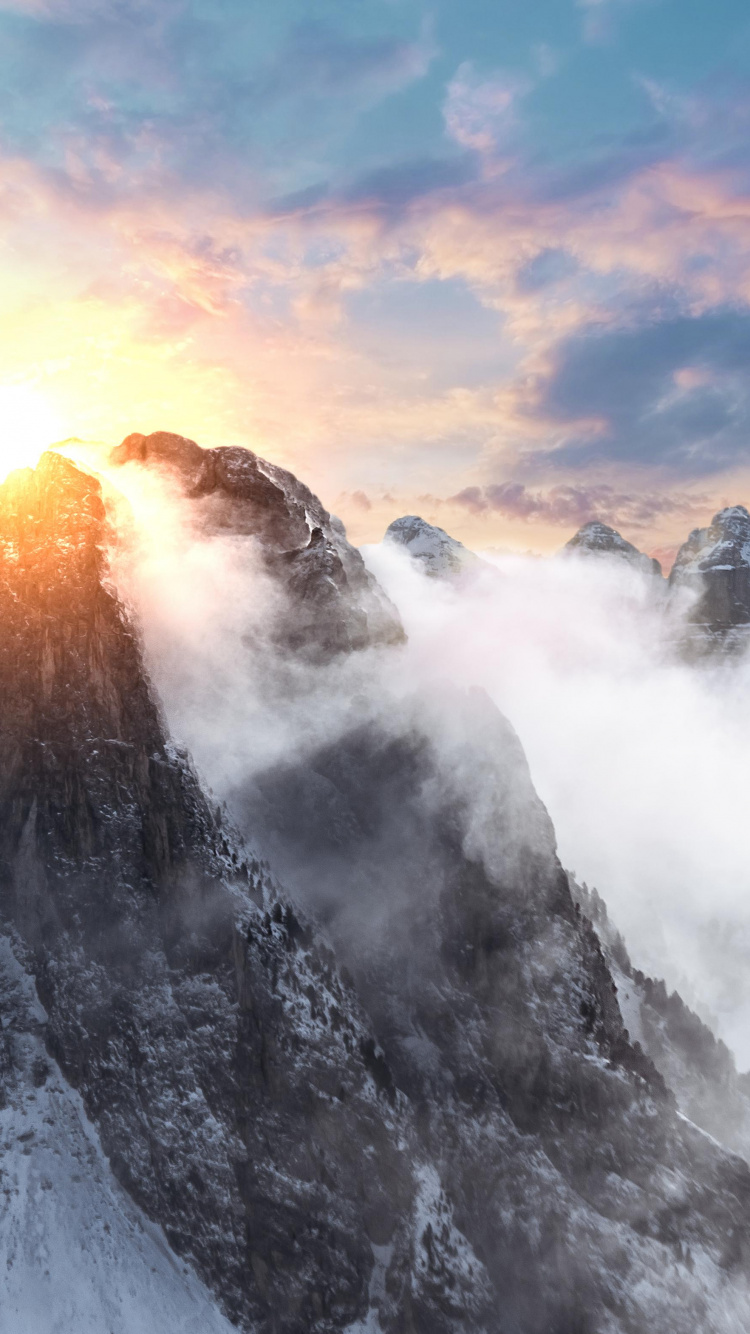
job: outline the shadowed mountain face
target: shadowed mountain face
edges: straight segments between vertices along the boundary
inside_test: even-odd
[[[1,908],[4,932],[36,984],[47,1013],[46,1048],[81,1096],[118,1179],[211,1288],[239,1328],[271,1334],[541,1334],[735,1331],[748,1328],[746,1239],[750,1225],[750,1171],[675,1113],[671,1096],[650,1061],[627,1038],[606,962],[593,929],[575,907],[555,854],[553,833],[512,730],[483,696],[392,701],[377,682],[348,731],[299,761],[274,767],[234,797],[249,836],[275,857],[294,894],[326,921],[327,936],[281,893],[207,802],[186,759],[169,745],[143,669],[137,635],[106,581],[104,512],[96,480],[48,454],[36,470],[12,475],[0,490],[0,658]],[[6,1043],[0,1072],[10,1091],[13,1051]],[[229,494],[232,523],[242,523],[243,498]]]
[[[707,639],[731,646],[733,640],[740,644],[746,643],[750,619],[750,513],[742,506],[735,506],[719,511],[708,528],[694,530],[679,551],[670,575],[670,587],[686,588],[695,594],[695,601],[688,614],[691,624],[701,631]]]
[[[204,450],[192,440],[166,432],[157,432],[146,437],[133,433],[110,454],[114,465],[133,463],[167,472],[191,500],[195,525],[204,533],[226,533],[255,539],[267,569],[284,596],[284,606],[276,626],[277,645],[312,663],[320,663],[352,650],[403,642],[404,635],[397,612],[366,569],[360,553],[347,542],[343,526],[325,510],[318,498],[290,473],[263,460],[248,450],[240,447]]]

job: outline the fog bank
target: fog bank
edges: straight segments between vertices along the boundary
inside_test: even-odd
[[[750,1064],[750,886],[746,826],[750,800],[750,663],[745,659],[689,665],[675,653],[675,622],[664,614],[663,593],[623,562],[514,556],[489,558],[493,567],[453,583],[425,578],[397,548],[365,547],[366,561],[399,607],[408,634],[415,673],[482,685],[518,731],[538,790],[554,821],[562,863],[602,893],[629,947],[636,966],[663,978],[720,1031],[743,1067]]]

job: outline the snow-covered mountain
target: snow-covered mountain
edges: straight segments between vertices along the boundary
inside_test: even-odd
[[[384,536],[384,542],[403,547],[424,572],[433,577],[446,577],[455,576],[480,563],[475,554],[441,528],[430,524],[418,516],[411,515],[401,517],[390,524]]]
[[[607,960],[591,922],[576,906],[517,736],[484,695],[390,693],[386,675],[355,673],[347,725],[254,775],[234,791],[230,816],[207,799],[187,757],[171,744],[143,665],[138,631],[112,587],[106,560],[107,519],[98,480],[52,453],[0,486],[0,686],[0,911],[9,981],[0,994],[6,1110],[35,1133],[5,1140],[10,1188],[0,1204],[0,1231],[46,1265],[65,1302],[56,1200],[90,1250],[79,1266],[80,1318],[132,1334],[114,1309],[153,1301],[151,1328],[220,1331],[224,1320],[256,1334],[639,1334],[743,1331],[750,1325],[750,1168],[682,1115],[653,1060],[628,1037]],[[402,631],[386,600],[345,549],[343,536],[307,489],[247,451],[205,451],[180,437],[130,437],[124,461],[135,468],[172,470],[198,531],[221,528],[257,546],[287,600],[280,628],[263,651],[309,661],[344,690],[341,656],[371,645],[398,655]],[[1,1310],[20,1300],[12,1266],[0,1276]],[[109,1270],[117,1243],[109,1312],[96,1275]],[[163,1234],[175,1259],[150,1260]],[[26,1208],[22,1191],[38,1189],[43,1206]],[[77,1173],[65,1167],[86,1136]],[[61,1159],[50,1176],[45,1154]]]
[[[661,577],[662,572],[660,564],[657,560],[646,555],[625,539],[614,529],[599,521],[590,521],[581,527],[563,548],[564,553],[582,556],[596,556],[613,557],[625,561],[645,573]]]
[[[214,1297],[170,1247],[161,1227],[150,1221],[116,1179],[78,1093],[72,1088],[45,1046],[47,1016],[39,1002],[32,975],[21,967],[6,935],[0,941],[0,1013],[2,1017],[2,1106],[0,1110],[0,1163],[4,1198],[0,1210],[0,1246],[3,1257],[3,1277],[0,1285],[3,1329],[19,1334],[141,1334],[156,1328],[160,1334],[231,1334],[232,1327]]]

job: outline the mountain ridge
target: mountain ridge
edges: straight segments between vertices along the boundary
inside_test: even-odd
[[[286,833],[291,889],[285,892],[205,797],[187,759],[169,744],[143,665],[138,635],[107,581],[105,514],[98,482],[54,455],[0,487],[0,595],[5,624],[0,677],[8,703],[2,723],[2,915],[47,1008],[47,1046],[85,1102],[116,1176],[241,1326],[281,1334],[339,1334],[371,1319],[387,1334],[541,1334],[547,1330],[644,1331],[669,1321],[675,1333],[736,1328],[720,1312],[728,1304],[746,1319],[744,1234],[750,1229],[750,1169],[678,1119],[657,1068],[629,1042],[597,935],[576,911],[549,821],[512,728],[482,695],[404,701],[401,710],[365,710],[352,728],[300,760],[257,776],[262,803],[238,792],[232,811],[263,844],[277,814],[293,821],[297,849]],[[348,876],[337,888],[381,887],[387,912],[375,935],[346,940],[357,898],[326,903],[325,863],[338,876],[343,860]],[[293,795],[316,776],[308,810]],[[304,884],[298,849],[314,851]],[[351,609],[331,601],[334,620]],[[307,914],[293,898],[317,904]]]

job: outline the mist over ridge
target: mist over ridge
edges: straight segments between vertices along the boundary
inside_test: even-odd
[[[535,784],[551,815],[563,863],[602,893],[639,966],[668,982],[714,1026],[743,1064],[750,1064],[748,1040],[750,931],[743,825],[750,789],[744,758],[750,739],[750,665],[742,654],[685,662],[679,643],[699,596],[689,585],[668,592],[666,581],[651,577],[651,562],[500,556],[486,553],[457,580],[430,579],[394,544],[362,548],[367,564],[402,616],[408,641],[395,657],[373,649],[318,665],[278,659],[268,638],[280,597],[253,544],[234,534],[201,530],[183,494],[167,473],[128,466],[103,471],[130,500],[135,542],[114,555],[114,570],[142,618],[147,653],[172,729],[188,747],[217,795],[228,797],[254,774],[347,731],[356,717],[381,716],[411,693],[482,687],[518,731]]]
[[[0,487],[4,692],[3,934],[43,1013],[12,1014],[13,983],[0,957],[1,1092],[16,1116],[37,1105],[35,1060],[22,1076],[19,1045],[30,1020],[47,1039],[51,1070],[76,1084],[119,1181],[240,1328],[278,1334],[398,1334],[410,1326],[437,1334],[545,1334],[555,1330],[740,1334],[750,1309],[743,1240],[750,1201],[750,1099],[727,1051],[686,1007],[630,963],[600,901],[566,874],[519,735],[483,685],[434,639],[405,638],[398,610],[322,503],[296,478],[244,449],[203,450],[190,439],[163,432],[128,438],[120,452],[86,451],[82,470],[53,452]],[[444,603],[423,591],[485,582],[491,599],[508,577],[492,565],[472,561],[448,578],[410,568],[418,598],[437,634],[446,622]],[[653,584],[626,592],[642,615],[653,601]]]
[[[425,580],[403,552],[386,543],[362,549],[370,566],[399,606],[420,671],[482,685],[518,730],[536,786],[552,817],[563,863],[601,891],[639,966],[665,979],[716,1026],[743,1065],[750,1063],[748,1037],[750,919],[744,830],[750,787],[746,758],[750,741],[750,663],[745,652],[693,654],[693,624],[701,587],[654,578],[648,558],[544,558],[482,553],[495,570],[454,581]]]

